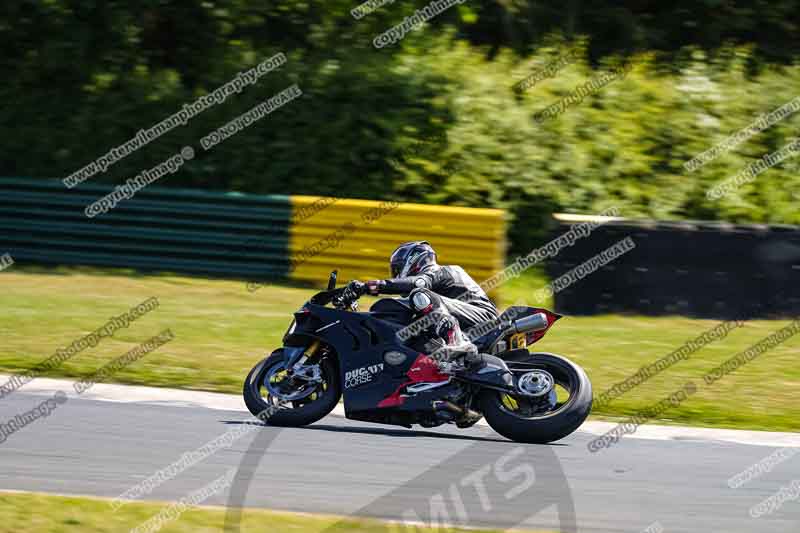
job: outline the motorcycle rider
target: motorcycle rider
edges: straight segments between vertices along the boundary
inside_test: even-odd
[[[391,279],[373,280],[363,283],[355,279],[346,286],[345,293],[349,298],[363,295],[395,294],[407,296],[412,309],[419,315],[425,316],[420,333],[426,336],[425,349],[429,354],[436,354],[440,360],[451,361],[460,354],[466,356],[466,362],[477,361],[477,348],[460,332],[477,325],[498,319],[498,310],[480,286],[458,265],[438,265],[435,249],[426,241],[411,241],[399,245],[390,256]]]

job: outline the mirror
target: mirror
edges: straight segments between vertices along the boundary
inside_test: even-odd
[[[337,275],[338,272],[339,271],[335,270],[331,272],[328,283],[327,289],[328,291],[332,290],[336,287]]]

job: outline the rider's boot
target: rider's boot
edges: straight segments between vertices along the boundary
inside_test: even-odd
[[[446,373],[454,373],[460,370],[469,369],[472,365],[481,360],[476,346],[465,338],[455,318],[451,316],[444,316],[432,333],[432,338],[427,341],[425,345],[426,353],[438,363],[441,370]]]
[[[429,323],[423,348],[424,352],[438,363],[441,371],[447,373],[452,373],[466,368],[470,363],[480,359],[476,346],[465,337],[461,331],[458,320],[441,306],[435,296],[425,289],[415,289],[410,295],[410,302],[412,307],[418,314],[423,316]]]

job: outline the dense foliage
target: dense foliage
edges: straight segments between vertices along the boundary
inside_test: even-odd
[[[797,136],[800,112],[790,116],[692,173],[682,164],[800,94],[800,34],[796,1],[712,0],[655,3],[569,0],[550,9],[532,1],[466,2],[449,9],[392,46],[376,50],[371,40],[427,3],[397,0],[358,20],[349,15],[357,0],[256,2],[180,0],[19,0],[0,7],[0,58],[5,76],[2,86],[0,176],[65,177],[91,161],[277,52],[286,53],[288,64],[90,179],[118,183],[192,145],[198,157],[175,174],[161,179],[161,185],[291,194],[319,194],[509,208],[515,217],[511,234],[516,251],[527,248],[538,238],[550,213],[563,210],[595,213],[614,204],[629,216],[799,223],[800,157],[782,162],[722,200],[708,201],[705,190]],[[207,152],[200,148],[199,139],[295,82],[305,94]],[[555,117],[538,124],[532,117],[589,81],[626,62],[631,72],[596,90]],[[575,59],[518,95],[511,86],[575,49]]]

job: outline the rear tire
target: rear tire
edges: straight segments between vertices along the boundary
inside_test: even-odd
[[[488,389],[481,392],[479,398],[479,405],[488,423],[497,433],[516,442],[544,444],[559,440],[569,435],[581,426],[590,413],[592,404],[592,387],[588,377],[582,368],[564,357],[555,354],[535,353],[525,362],[538,364],[542,368],[552,371],[557,371],[560,375],[567,376],[574,385],[575,389],[566,403],[554,412],[537,417],[525,418],[511,413],[503,406],[502,397],[504,393]]]
[[[258,363],[249,373],[244,383],[243,392],[243,397],[248,410],[256,417],[265,410],[270,408],[271,415],[263,418],[268,425],[292,427],[304,426],[316,422],[329,414],[337,404],[341,396],[341,387],[336,365],[328,358],[323,358],[319,363],[327,388],[323,390],[318,398],[310,402],[298,406],[296,402],[292,402],[293,408],[281,408],[273,411],[275,405],[265,400],[261,393],[264,377],[269,370],[277,365],[283,364],[284,359],[282,350],[276,350],[273,354]]]

